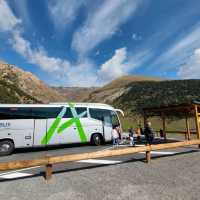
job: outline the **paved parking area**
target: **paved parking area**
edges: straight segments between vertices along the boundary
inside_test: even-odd
[[[39,167],[0,173],[0,191],[1,199],[11,199],[15,200],[32,199],[48,199],[52,200],[67,199],[151,199],[199,199],[200,192],[199,188],[200,182],[200,173],[199,169],[200,163],[200,152],[196,146],[152,152],[152,160],[150,164],[144,163],[145,153],[140,153],[131,155],[111,157],[104,159],[92,159],[60,164],[54,166],[54,174],[52,180],[46,182],[43,178],[44,167]],[[52,155],[57,155],[97,151],[102,151],[113,147],[109,144],[98,147],[86,145],[87,146],[77,146],[73,147],[67,146],[57,149],[58,148],[42,149],[33,151],[25,152],[25,150],[21,150],[10,156],[0,158],[0,162],[11,160],[28,159],[41,157],[47,154]]]

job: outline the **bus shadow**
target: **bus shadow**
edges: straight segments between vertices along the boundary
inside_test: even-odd
[[[14,154],[26,153],[37,152],[41,152],[55,150],[67,149],[77,147],[94,147],[94,145],[93,145],[88,142],[89,143],[76,143],[68,144],[50,145],[42,147],[35,147],[23,148],[15,149],[13,153]],[[162,139],[158,138],[155,138],[154,142],[151,144],[159,144],[168,143],[177,142],[181,140],[171,140],[171,139],[166,141]],[[136,144],[137,145],[142,145],[146,144],[146,143],[145,139],[141,139],[138,143],[136,139],[135,138]],[[103,145],[109,144],[110,146],[111,142],[107,142]],[[130,142],[126,143],[129,144],[129,143]]]
[[[91,166],[84,166],[78,167],[71,169],[57,170],[52,173],[54,174],[59,174],[69,172],[81,171],[82,170],[93,169],[98,168],[105,167],[113,165],[117,165],[129,163],[141,162],[146,163],[146,159],[144,157],[142,158],[131,158],[125,161],[120,162],[122,163],[108,164],[95,164]],[[179,155],[184,155],[193,153],[198,152],[200,152],[200,150],[189,150],[191,151],[182,152],[178,152],[174,154],[168,155],[152,155],[152,160],[155,160],[159,158],[172,157]],[[37,177],[45,176],[45,174],[44,172],[40,172],[35,174],[34,174],[30,176],[24,177],[15,178],[9,179],[0,179],[0,182],[8,182],[18,180],[27,179]]]
[[[17,154],[29,152],[41,152],[45,151],[54,150],[66,149],[76,147],[91,146],[93,146],[89,143],[75,143],[71,144],[64,144],[54,145],[50,145],[42,147],[37,147],[23,148],[15,149],[13,153],[13,154]]]

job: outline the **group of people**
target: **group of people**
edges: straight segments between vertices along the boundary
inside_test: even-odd
[[[132,126],[129,130],[128,128],[129,138],[129,142],[130,146],[135,146],[134,134],[135,135],[136,135],[137,140],[139,143],[141,139],[141,135],[144,135],[145,137],[146,144],[152,144],[154,139],[154,134],[151,126],[151,122],[146,122],[144,129],[144,132],[143,130],[141,126],[140,126],[135,130],[133,130]],[[113,147],[118,146],[121,138],[121,131],[120,126],[114,126],[112,131]]]

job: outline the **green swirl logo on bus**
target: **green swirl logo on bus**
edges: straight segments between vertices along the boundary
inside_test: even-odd
[[[62,124],[60,124],[62,119],[66,112],[67,108],[65,107],[63,107],[63,108],[55,120],[52,124],[50,128],[49,128],[47,132],[44,136],[41,141],[41,144],[44,145],[49,144],[50,141],[55,133],[57,132],[57,134],[62,134],[64,130],[68,128],[74,124],[76,125],[79,136],[82,143],[87,142],[87,139],[86,134],[80,121],[80,118],[85,115],[86,111],[78,115],[74,106],[76,105],[72,103],[69,103],[69,107],[71,111],[73,118],[70,119]]]

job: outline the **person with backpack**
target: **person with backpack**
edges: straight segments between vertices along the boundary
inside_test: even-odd
[[[146,141],[147,144],[151,145],[154,139],[154,135],[153,131],[151,127],[151,122],[147,122],[145,125],[144,133]]]

